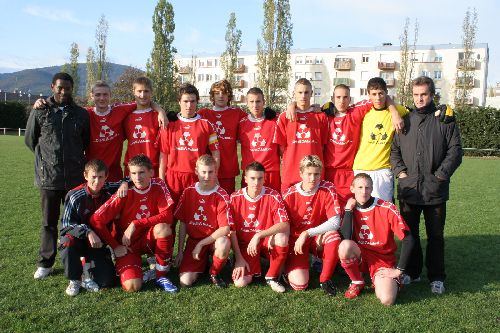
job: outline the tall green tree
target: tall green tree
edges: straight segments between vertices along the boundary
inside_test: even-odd
[[[101,15],[96,29],[95,36],[96,49],[97,53],[96,62],[96,79],[105,81],[109,78],[109,74],[110,66],[107,57],[106,48],[107,50],[107,39],[109,26],[107,21],[104,15]]]
[[[258,83],[264,93],[267,105],[281,107],[286,103],[286,99],[288,95],[288,87],[291,74],[290,55],[290,50],[293,44],[292,33],[293,26],[291,22],[290,6],[288,0],[265,0],[263,4],[264,14],[264,20],[262,28],[262,39],[257,42],[257,59]]]
[[[71,75],[74,81],[74,85],[73,90],[76,96],[78,94],[78,90],[80,85],[80,79],[78,71],[79,48],[77,43],[73,42],[71,45],[70,52],[70,62],[66,63],[62,66],[61,71],[67,73]]]
[[[225,51],[221,54],[221,66],[224,73],[225,79],[229,81],[234,88],[236,83],[235,71],[238,66],[238,54],[240,50],[242,41],[241,40],[242,31],[236,28],[236,16],[234,12],[231,12],[227,26],[226,34],[225,35],[226,47]]]
[[[90,97],[91,91],[92,86],[96,80],[96,70],[95,53],[93,48],[89,47],[87,51],[86,60],[86,97]]]
[[[112,93],[113,101],[120,102],[134,101],[133,91],[132,90],[133,82],[136,78],[145,74],[142,70],[132,67],[128,67],[120,76],[112,86]]]
[[[410,19],[406,17],[403,32],[400,36],[400,66],[398,74],[398,79],[396,83],[396,89],[397,99],[399,103],[408,106],[414,105],[413,104],[412,90],[411,85],[415,61],[415,51],[418,38],[418,22],[416,19],[414,26],[413,43],[410,47],[409,31],[410,23]]]
[[[152,24],[154,35],[154,41],[153,48],[151,52],[151,56],[147,63],[147,74],[153,82],[154,85],[153,90],[155,101],[164,107],[171,109],[175,107],[176,101],[176,80],[175,76],[176,70],[174,60],[177,50],[173,45],[175,28],[173,7],[170,2],[163,0],[159,0],[156,6],[152,20]]]
[[[474,87],[475,73],[476,68],[473,50],[475,46],[478,20],[478,14],[474,7],[472,11],[468,8],[465,15],[462,27],[462,36],[463,52],[459,56],[457,67],[457,75],[455,87],[455,94],[456,98],[455,103],[456,106],[463,106],[470,103],[466,102],[472,95],[472,91]]]

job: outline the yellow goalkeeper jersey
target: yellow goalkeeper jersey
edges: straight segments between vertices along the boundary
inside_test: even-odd
[[[373,107],[365,116],[362,124],[360,144],[353,165],[353,170],[376,170],[384,168],[390,168],[390,152],[394,131],[392,124],[391,112],[387,109],[381,110],[375,110]],[[401,105],[396,105],[397,110],[402,117],[410,112]]]

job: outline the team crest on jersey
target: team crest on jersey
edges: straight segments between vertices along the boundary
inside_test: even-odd
[[[365,225],[362,225],[358,234],[360,240],[368,241],[372,240],[374,236],[372,232],[370,230],[368,226],[369,225],[363,224]]]
[[[385,142],[388,138],[388,136],[387,132],[384,128],[383,124],[376,124],[373,130],[370,134],[371,143],[376,143],[385,144]]]
[[[182,134],[182,135],[179,139],[179,144],[182,146],[189,146],[189,147],[193,146],[194,142],[193,138],[191,136],[190,132],[187,131]]]
[[[250,213],[247,218],[243,220],[244,227],[249,228],[257,228],[259,225],[260,224],[258,220],[255,215],[256,214]]]
[[[343,145],[347,144],[345,135],[346,134],[342,133],[342,129],[340,127],[336,127],[332,134],[332,141],[336,144]]]
[[[108,125],[103,125],[101,128],[99,135],[100,138],[108,138],[112,137],[115,133]]]
[[[223,134],[224,136],[226,132],[226,130],[223,125],[221,121],[219,120],[214,123],[214,126],[217,134],[222,138]]]
[[[194,213],[193,218],[194,220],[198,222],[201,221],[207,221],[207,217],[204,213],[204,208],[203,206],[199,206],[197,211]]]
[[[148,208],[147,205],[142,205],[139,207],[139,211],[136,215],[136,219],[139,219],[146,218],[150,217],[150,213]]]
[[[146,138],[147,133],[146,132],[141,125],[137,124],[139,125],[135,125],[133,134],[133,138],[138,139],[142,139]]]
[[[296,138],[300,140],[307,139],[308,139],[311,137],[311,133],[306,124],[300,124],[298,129],[296,133]]]
[[[251,143],[252,147],[264,147],[266,144],[266,140],[262,137],[260,133],[255,133]]]

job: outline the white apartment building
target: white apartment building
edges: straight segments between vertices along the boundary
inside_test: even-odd
[[[371,77],[383,77],[388,84],[389,95],[396,96],[396,85],[401,60],[400,47],[385,43],[381,46],[373,47],[340,47],[320,49],[296,49],[291,51],[291,73],[289,91],[293,90],[294,82],[300,78],[306,78],[312,81],[314,89],[314,102],[321,104],[330,100],[335,85],[343,83],[350,87],[353,103],[367,98],[366,84]],[[436,85],[436,92],[440,94],[442,103],[454,104],[456,91],[455,87],[472,86],[472,94],[466,102],[471,105],[484,106],[486,101],[489,52],[487,43],[479,43],[473,50],[473,60],[465,64],[462,44],[417,45],[414,55],[414,64],[413,77],[424,75],[433,79]],[[176,58],[180,82],[194,83],[199,90],[203,102],[208,102],[209,89],[212,83],[223,78],[223,72],[220,66],[220,54],[216,55],[201,55]],[[247,89],[257,85],[257,53],[242,52],[238,59],[237,80],[238,84],[234,92],[236,102],[243,102]],[[466,80],[459,75],[459,69],[465,66],[474,70],[474,80]]]

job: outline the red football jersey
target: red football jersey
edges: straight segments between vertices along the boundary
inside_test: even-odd
[[[159,223],[172,224],[172,209],[173,201],[164,181],[158,178],[152,178],[150,186],[146,189],[142,190],[132,187],[128,190],[127,196],[123,198],[118,198],[115,194],[91,216],[90,223],[98,235],[109,245],[114,248],[121,244],[123,233],[132,221],[137,227],[132,237],[132,242],[137,239],[145,235],[149,230],[149,228]],[[119,215],[119,219],[114,221],[114,236],[108,229],[106,225]]]
[[[264,167],[266,171],[280,171],[279,147],[273,140],[276,124],[276,120],[257,119],[250,115],[249,115],[240,121],[237,137],[241,145],[241,169],[244,170],[247,165],[254,161],[260,162]]]
[[[238,159],[236,144],[239,121],[247,115],[242,109],[230,106],[221,111],[205,108],[199,110],[198,113],[204,118],[210,121],[217,133],[221,160],[218,172],[219,178],[230,178],[239,174]]]
[[[284,151],[282,161],[283,168],[282,173],[282,180],[286,177],[287,183],[295,183],[301,180],[299,171],[300,161],[305,155],[317,155],[324,163],[323,154],[323,149],[328,140],[328,126],[326,116],[323,112],[313,112],[311,108],[305,111],[298,111],[296,121],[292,122],[286,118],[286,113],[284,112],[279,115],[273,142],[283,147]]]
[[[87,160],[97,159],[102,160],[111,171],[117,170],[121,172],[120,162],[122,154],[124,137],[122,124],[124,120],[130,113],[136,109],[136,102],[124,104],[117,104],[110,106],[106,112],[102,113],[98,113],[94,107],[87,107],[90,119],[90,143],[86,150],[86,154]],[[110,181],[115,181],[122,178],[122,176],[116,179],[107,179]],[[113,173],[109,176],[119,177]]]
[[[372,105],[371,101],[362,101],[348,109],[346,115],[342,117],[328,117],[329,137],[326,147],[325,154],[325,168],[353,169],[352,168],[360,140],[361,124],[366,113],[371,109]]]
[[[245,244],[249,243],[253,236],[259,232],[265,230],[278,223],[284,222],[288,222],[288,216],[282,198],[278,192],[267,187],[263,187],[261,194],[254,199],[248,196],[246,187],[235,192],[231,196],[231,209],[234,223],[231,227],[236,233],[239,242]]]
[[[317,189],[309,193],[302,190],[300,182],[287,189],[283,195],[283,199],[290,218],[290,237],[294,238],[298,238],[302,232],[310,228],[318,226],[332,217],[340,214],[340,209],[334,185],[330,182],[322,180],[319,184]]]
[[[389,202],[376,198],[373,204],[369,207],[365,209],[357,207],[353,211],[353,239],[363,248],[377,253],[381,255],[394,255],[397,249],[397,245],[394,239],[394,234],[401,240],[405,237],[405,233],[409,228],[400,214],[396,206]]]
[[[128,142],[124,163],[127,166],[129,159],[139,154],[145,154],[152,161],[154,170],[158,171],[159,161],[159,150],[158,146],[159,128],[159,124],[156,113],[153,112],[151,108],[141,110],[136,110],[129,115],[125,120],[124,125],[125,136]]]
[[[199,187],[199,182],[185,189],[174,212],[174,216],[187,225],[187,234],[190,238],[197,239],[202,239],[209,236],[220,227],[228,226],[232,224],[232,216],[229,207],[229,197],[224,189],[217,185],[212,191],[202,191]]]
[[[178,114],[178,120],[174,122],[170,122],[167,128],[160,131],[160,151],[168,156],[167,161],[167,169],[179,172],[189,172],[194,173],[196,162],[199,156],[205,154],[209,151],[219,151],[217,136],[212,126],[208,120],[202,118],[198,115],[192,118],[184,118]]]

